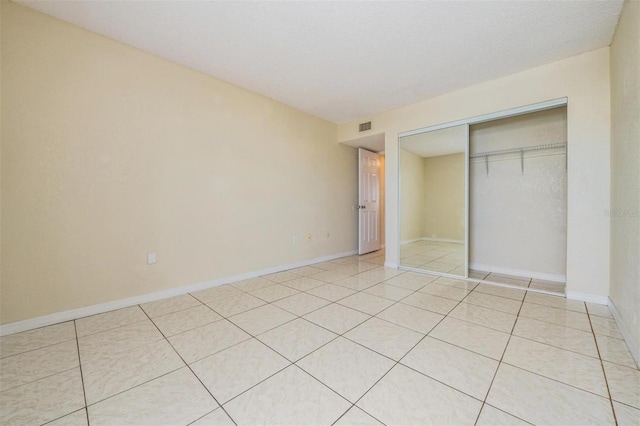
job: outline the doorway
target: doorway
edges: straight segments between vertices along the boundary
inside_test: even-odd
[[[369,262],[377,263],[381,265],[385,265],[385,247],[386,209],[385,172],[386,157],[385,154],[385,133],[373,133],[373,129],[362,131],[362,136],[358,138],[342,142],[344,144],[354,148],[358,156],[358,164],[355,165],[359,175],[357,180],[361,181],[359,150],[365,150],[377,155],[377,179],[376,179],[378,190],[378,224],[375,228],[379,242],[373,248],[369,247],[363,250],[361,248],[361,242],[367,238],[362,230],[361,215],[365,211],[371,211],[367,208],[361,210],[360,206],[363,206],[361,194],[362,190],[361,182],[359,182],[357,198],[352,206],[352,211],[356,216],[354,219],[358,221],[358,234],[355,236],[359,254]],[[365,231],[370,232],[371,228]]]

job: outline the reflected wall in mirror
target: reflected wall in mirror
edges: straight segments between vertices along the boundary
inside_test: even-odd
[[[467,190],[466,185],[467,144],[467,125],[452,127],[405,136],[399,139],[400,157],[400,266],[465,277],[467,276],[466,217]]]

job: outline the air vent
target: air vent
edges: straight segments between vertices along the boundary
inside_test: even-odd
[[[371,125],[371,121],[363,123],[361,123],[359,125],[359,132],[363,132],[366,131],[371,130],[372,126]]]

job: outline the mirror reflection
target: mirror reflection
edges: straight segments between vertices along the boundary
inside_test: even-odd
[[[400,155],[400,266],[465,277],[467,273],[465,237],[466,233],[466,191],[465,184],[466,180],[467,132],[466,125],[462,125],[399,138]]]

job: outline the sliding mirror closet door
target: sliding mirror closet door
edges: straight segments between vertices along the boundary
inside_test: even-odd
[[[415,269],[466,278],[467,270],[467,168],[468,125],[462,125],[430,131],[426,129],[415,131],[399,138],[400,158],[400,267]]]

